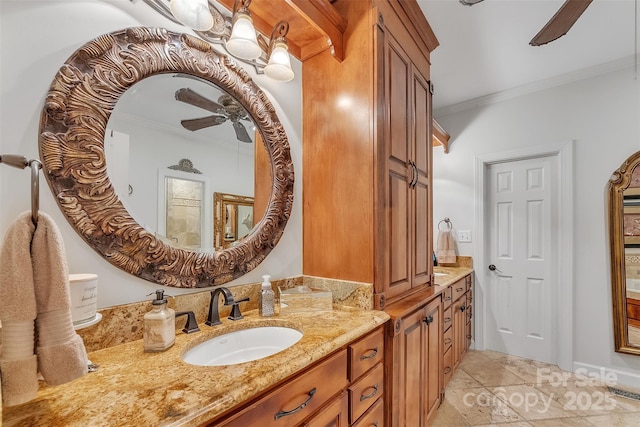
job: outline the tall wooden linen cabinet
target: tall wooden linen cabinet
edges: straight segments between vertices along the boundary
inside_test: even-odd
[[[385,345],[388,356],[385,385],[386,425],[425,425],[427,418],[438,405],[441,385],[441,307],[432,305],[423,295],[432,283],[432,125],[430,69],[430,52],[439,44],[416,0],[337,0],[332,4],[348,22],[344,37],[344,60],[340,63],[326,51],[303,61],[303,269],[305,275],[374,283],[374,306],[378,309],[391,309],[401,318],[388,327]],[[401,358],[424,361],[416,366],[402,362]],[[428,330],[425,318],[437,319]],[[404,379],[415,381],[406,385]],[[421,391],[428,385],[430,392]]]

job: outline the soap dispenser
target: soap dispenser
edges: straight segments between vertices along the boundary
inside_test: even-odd
[[[272,288],[270,281],[270,275],[262,275],[263,283],[262,283],[259,301],[259,312],[260,316],[266,317],[270,317],[275,316],[275,293]]]
[[[167,299],[165,298],[163,289],[159,289],[155,292],[156,297],[152,302],[152,310],[144,315],[144,328],[143,335],[145,352],[158,352],[166,350],[174,344],[175,338],[175,311],[167,306]]]

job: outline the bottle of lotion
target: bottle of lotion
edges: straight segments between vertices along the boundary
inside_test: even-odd
[[[159,288],[156,292],[156,297],[152,302],[152,310],[144,315],[144,329],[143,333],[144,347],[144,352],[158,352],[163,351],[171,347],[175,341],[175,311],[167,306],[167,300],[164,296],[164,290]]]
[[[275,293],[272,288],[270,281],[270,275],[263,275],[263,283],[262,283],[259,301],[259,312],[260,316],[266,317],[270,317],[275,316]]]

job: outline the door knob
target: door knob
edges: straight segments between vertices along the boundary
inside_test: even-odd
[[[502,273],[502,271],[497,268],[494,264],[490,264],[488,267],[488,268],[490,271],[494,271],[498,273]]]

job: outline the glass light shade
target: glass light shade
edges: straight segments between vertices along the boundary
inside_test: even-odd
[[[198,31],[205,31],[211,29],[213,25],[213,17],[210,12],[208,2],[208,0],[170,0],[170,10],[174,17],[183,24],[188,27]]]
[[[294,73],[291,67],[290,58],[287,46],[285,42],[280,41],[275,43],[275,45],[271,53],[268,64],[265,66],[264,71],[267,76],[275,80],[284,82],[292,80],[294,77]]]
[[[251,60],[259,58],[262,52],[257,40],[256,32],[250,16],[244,13],[237,13],[234,22],[230,38],[226,43],[226,48],[232,55],[242,59]]]

